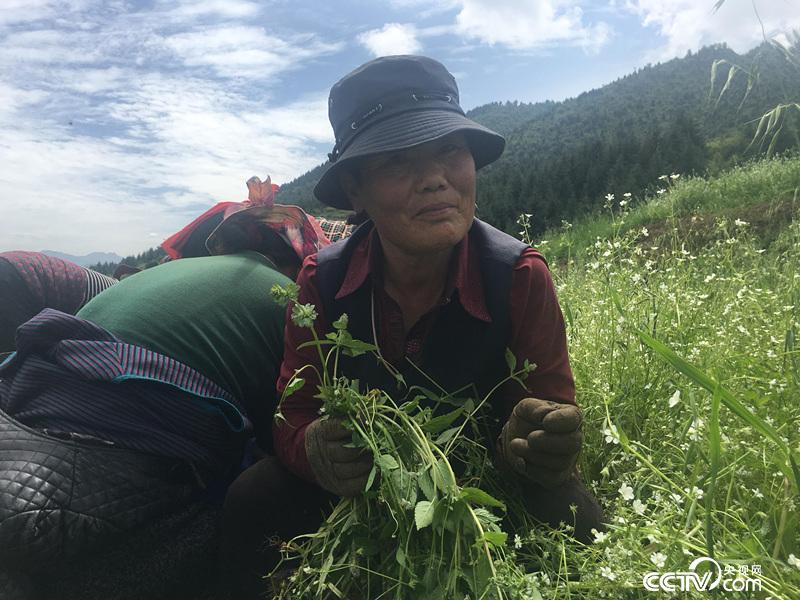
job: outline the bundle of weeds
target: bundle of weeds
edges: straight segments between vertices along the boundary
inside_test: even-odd
[[[482,407],[488,399],[458,401],[419,388],[409,390],[409,399],[399,404],[382,390],[360,390],[358,383],[338,374],[340,354],[351,356],[375,351],[374,347],[349,336],[346,316],[334,323],[335,331],[308,343],[318,348],[323,370],[317,373],[322,418],[341,417],[353,432],[353,445],[373,455],[374,465],[362,495],[340,501],[318,531],[297,537],[284,545],[284,557],[277,570],[292,569],[293,573],[276,592],[277,598],[340,598],[363,597],[373,599],[510,598],[518,596],[507,590],[494,565],[504,562],[506,535],[500,527],[506,505],[479,486],[491,468],[486,448],[477,442]],[[310,327],[316,317],[312,305],[295,305],[292,312],[295,323]],[[305,384],[301,369],[287,386],[282,400]],[[510,379],[532,370],[527,363],[516,373],[512,361]]]

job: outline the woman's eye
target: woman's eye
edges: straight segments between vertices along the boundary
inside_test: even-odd
[[[465,146],[453,143],[445,145],[441,147],[440,152],[442,154],[453,154],[462,150]]]

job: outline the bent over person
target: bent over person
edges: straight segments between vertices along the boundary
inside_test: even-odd
[[[536,250],[475,218],[476,170],[498,159],[506,143],[500,135],[464,117],[454,77],[439,62],[422,56],[390,56],[373,60],[345,76],[330,91],[329,114],[336,140],[328,165],[314,191],[318,199],[335,208],[356,210],[369,218],[347,240],[331,245],[306,260],[299,275],[299,302],[317,306],[316,331],[324,335],[344,312],[349,316],[348,330],[354,337],[377,345],[380,357],[403,375],[408,386],[429,386],[420,371],[451,393],[474,384],[481,398],[509,374],[504,354],[508,347],[521,365],[526,359],[537,366],[527,377],[526,388],[507,386],[489,402],[497,425],[483,445],[494,450],[496,462],[506,478],[522,487],[530,515],[550,524],[574,523],[576,536],[586,541],[592,527],[601,527],[601,509],[581,481],[575,467],[581,446],[581,412],[575,402],[575,388],[569,363],[564,322],[546,261]],[[285,400],[280,409],[284,418],[274,425],[275,448],[280,462],[263,460],[241,475],[229,493],[225,514],[260,514],[249,521],[250,533],[240,538],[253,545],[271,536],[283,539],[316,529],[329,499],[363,493],[373,459],[352,446],[350,433],[337,418],[322,418],[313,380]],[[322,369],[316,348],[306,345],[312,334],[287,318],[284,357],[277,391],[282,391],[297,369],[307,364]],[[406,394],[397,388],[396,380],[372,353],[340,363],[340,373],[371,388],[380,388],[401,401]],[[262,546],[261,563],[252,562],[253,571],[265,571],[277,561],[277,550]],[[257,519],[261,528],[259,541],[251,528]],[[574,517],[569,505],[578,506]]]
[[[52,308],[72,315],[95,296],[115,283],[116,279],[78,265],[72,262],[38,252],[14,251],[0,253],[0,353],[13,351],[16,328],[45,308]]]
[[[306,256],[329,242],[301,208],[273,204],[272,195],[232,208],[208,238],[208,244],[221,254],[169,262],[129,277],[94,298],[74,316],[48,308],[17,329],[17,352],[0,365],[0,594],[11,588],[26,591],[25,600],[44,597],[114,600],[199,597],[201,582],[211,588],[217,555],[215,497],[239,470],[246,444],[255,455],[271,451],[271,425],[275,402],[275,385],[283,353],[284,310],[269,297],[273,285],[288,285]]]

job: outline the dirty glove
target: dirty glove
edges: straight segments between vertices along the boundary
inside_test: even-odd
[[[373,465],[372,456],[360,448],[344,447],[352,442],[352,432],[344,427],[344,420],[336,418],[314,420],[307,428],[305,434],[305,448],[309,463],[319,485],[323,488],[339,496],[348,497],[356,496],[364,491],[368,477]]]
[[[500,456],[512,470],[527,479],[548,488],[552,488],[566,482],[573,473],[582,444],[582,435],[581,431],[582,415],[580,410],[577,406],[533,398],[525,398],[516,404],[500,435],[498,442]]]

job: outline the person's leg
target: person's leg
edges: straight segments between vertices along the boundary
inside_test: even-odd
[[[565,483],[557,487],[549,489],[530,483],[523,488],[524,501],[530,515],[538,520],[555,528],[562,522],[575,527],[574,536],[577,540],[587,543],[591,542],[593,536],[590,530],[595,529],[599,531],[604,529],[603,521],[604,517],[601,507],[591,492],[587,489],[580,476],[576,474]],[[574,516],[571,508],[572,504],[577,508]]]
[[[313,532],[320,526],[329,508],[336,498],[315,485],[305,482],[289,472],[273,457],[266,457],[246,470],[231,484],[225,499],[221,528],[220,567],[220,590],[232,598],[261,598],[268,585],[264,577],[277,566],[280,560],[279,541],[287,541],[300,534]]]

